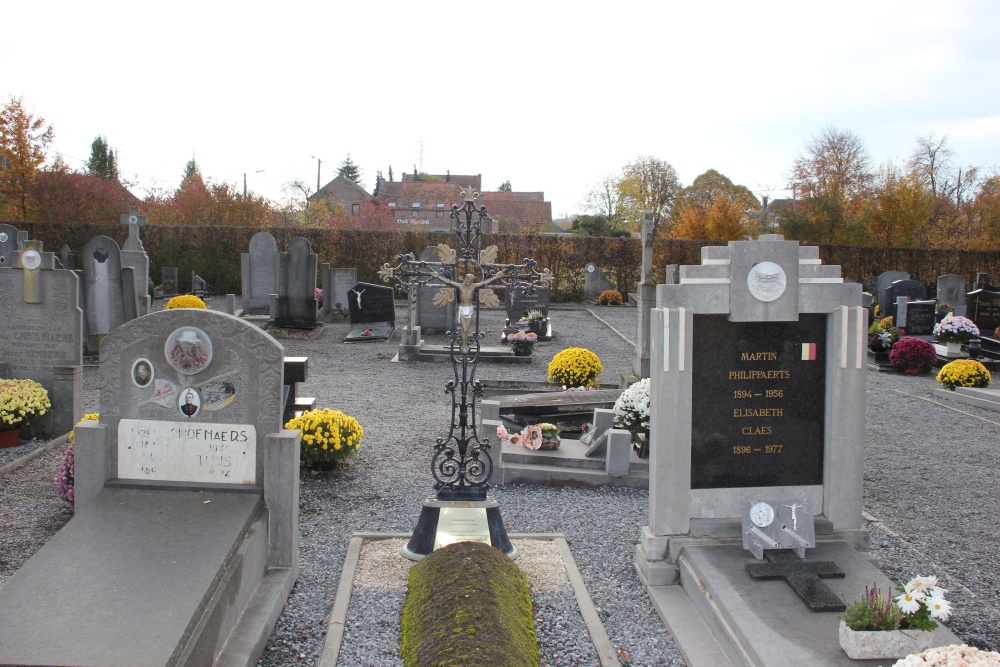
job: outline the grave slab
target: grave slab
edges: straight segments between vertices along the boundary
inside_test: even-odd
[[[833,666],[891,664],[885,660],[857,661],[849,659],[839,645],[838,634],[839,619],[836,612],[810,612],[792,589],[783,581],[754,581],[745,571],[745,564],[757,562],[750,553],[735,545],[685,546],[678,561],[682,589],[734,665],[758,665],[762,667],[785,667],[789,665]],[[883,591],[895,589],[892,583],[862,554],[843,541],[820,542],[809,554],[805,562],[832,561],[845,572],[844,579],[828,579],[824,581],[838,598],[842,596],[850,601],[862,596],[865,588],[874,582]],[[948,628],[940,626],[936,632],[934,646],[960,642]],[[655,592],[651,597],[661,617],[671,630],[677,619],[660,608]],[[683,633],[677,633],[674,637],[683,642]],[[685,653],[691,648],[681,645],[681,651]]]

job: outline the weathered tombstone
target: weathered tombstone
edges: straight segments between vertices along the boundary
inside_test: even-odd
[[[423,334],[443,334],[448,331],[454,330],[456,321],[456,307],[454,301],[450,301],[443,307],[434,306],[434,299],[444,284],[437,280],[431,280],[425,284],[410,289],[415,289],[416,325]],[[419,261],[432,263],[436,270],[442,271],[441,261],[438,246],[429,246],[424,248],[419,257]],[[447,277],[454,280],[455,276],[446,273]]]
[[[179,293],[178,267],[161,267],[161,282],[163,289],[163,297],[168,299],[178,295]]]
[[[919,281],[907,279],[902,279],[892,283],[886,293],[887,300],[885,303],[883,317],[896,315],[896,305],[899,298],[907,298],[907,300],[924,300],[926,297],[926,289]]]
[[[139,311],[134,285],[134,273],[132,269],[121,267],[120,249],[113,239],[103,236],[95,236],[84,245],[82,256],[84,283],[84,321],[87,353],[94,356],[99,352],[100,339],[130,319],[127,315]]]
[[[877,283],[877,293],[878,303],[880,307],[880,317],[884,318],[888,315],[887,311],[890,303],[896,303],[889,296],[888,291],[893,282],[900,280],[905,280],[911,278],[907,272],[892,270],[884,272],[878,276]]]
[[[950,310],[957,316],[964,316],[966,311],[966,281],[964,276],[953,274],[946,274],[938,277],[937,282],[937,290],[936,301],[939,306],[943,304],[948,304]]]
[[[273,236],[267,232],[259,232],[250,239],[249,252],[241,255],[242,305],[245,314],[266,314],[270,312],[271,302],[271,295],[276,293],[278,264],[277,244]]]
[[[367,342],[387,340],[395,330],[395,309],[392,288],[367,283],[359,282],[348,291],[348,305],[350,316],[351,330],[344,342]]]
[[[63,269],[69,270],[71,271],[76,269],[75,255],[69,247],[68,245],[64,245],[60,252],[59,258]]]
[[[309,241],[303,237],[296,237],[289,242],[288,252],[278,253],[278,266],[276,295],[272,297],[271,318],[275,326],[308,329],[312,329],[318,326],[318,303],[316,299],[316,286],[318,263],[317,255],[312,253]]]
[[[967,315],[978,327],[982,336],[996,338],[994,332],[1000,325],[1000,291],[994,291],[983,288],[970,292],[967,296]]]
[[[745,659],[752,664],[807,664],[807,651],[838,652],[835,617],[803,613],[788,602],[789,588],[774,589],[750,579],[744,569],[747,553],[731,542],[740,539],[743,510],[763,498],[782,498],[809,503],[826,543],[807,545],[818,559],[835,561],[847,574],[845,580],[830,585],[836,595],[848,591],[854,598],[881,573],[854,549],[866,547],[868,534],[862,514],[863,501],[866,321],[859,284],[844,284],[839,267],[820,264],[816,247],[802,247],[777,235],[763,235],[756,241],[730,241],[728,247],[702,248],[702,265],[680,267],[680,284],[658,286],[652,326],[649,520],[642,532],[635,563],[657,609],[669,626],[673,615],[662,586],[680,582],[697,609],[713,606],[744,642]],[[802,646],[775,641],[767,628],[779,628],[788,635],[821,638]],[[732,641],[716,635],[723,651],[731,655]]]
[[[206,298],[209,294],[206,281],[193,270],[191,273],[191,291],[190,293],[201,298]]]
[[[9,268],[14,266],[16,255],[22,248],[23,241],[27,238],[26,234],[19,231],[14,227],[8,224],[0,224],[0,268]]]
[[[114,330],[102,341],[100,419],[75,428],[75,517],[4,584],[0,604],[0,663],[26,665],[172,665],[255,664],[298,574],[299,433],[281,427],[283,347],[253,324],[210,310],[170,310],[152,313]]]
[[[531,330],[537,334],[539,340],[544,341],[551,340],[553,334],[551,321],[549,316],[550,298],[550,289],[546,286],[539,286],[534,288],[533,293],[529,293],[529,289],[522,287],[513,287],[507,289],[506,308],[507,318],[511,326],[516,325],[523,315],[531,311],[539,311],[542,315],[542,320],[533,323]]]
[[[331,268],[329,272],[332,294],[332,301],[331,306],[335,308],[337,304],[346,309],[349,299],[348,292],[357,282],[357,268]],[[324,303],[327,297],[324,293]]]
[[[640,378],[649,377],[650,369],[650,332],[651,312],[655,302],[655,283],[652,270],[653,254],[653,215],[651,211],[645,211],[641,235],[643,252],[642,257],[641,279],[636,287],[637,319],[637,335],[635,348],[633,356],[632,372]]]
[[[139,215],[139,207],[129,207],[129,213],[120,215],[120,223],[128,226],[128,237],[124,245],[121,249],[121,261],[123,268],[132,268],[134,272],[135,287],[137,297],[138,315],[144,315],[150,312],[150,306],[151,296],[148,289],[149,281],[149,259],[142,244],[139,234],[140,227],[147,224],[147,216]]]
[[[614,289],[614,286],[605,278],[602,267],[598,267],[591,263],[586,265],[585,272],[584,297],[587,299],[597,299],[603,291]]]
[[[931,300],[919,301],[907,301],[901,297],[897,304],[897,315],[895,325],[905,331],[905,335],[930,339],[933,335],[933,329],[936,322],[936,302]]]
[[[16,379],[31,379],[41,384],[48,392],[52,407],[42,418],[30,427],[31,433],[41,437],[53,437],[70,431],[82,414],[82,312],[78,306],[79,278],[74,272],[56,268],[54,253],[43,252],[41,242],[27,241],[23,250],[14,256],[13,266],[0,270],[0,352],[0,365],[6,364],[8,377]]]

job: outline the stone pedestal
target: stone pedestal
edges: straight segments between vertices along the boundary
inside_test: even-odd
[[[650,326],[652,310],[655,304],[655,292],[656,286],[652,281],[637,283],[637,336],[633,359],[633,372],[641,378],[650,377],[650,341],[651,337]]]

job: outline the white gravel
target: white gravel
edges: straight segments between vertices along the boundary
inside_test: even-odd
[[[303,473],[300,500],[300,577],[262,657],[260,665],[317,665],[325,638],[325,629],[351,532],[408,533],[415,527],[422,500],[433,491],[428,459],[435,438],[447,432],[450,408],[443,384],[452,377],[447,364],[391,364],[399,336],[386,343],[340,344],[348,325],[337,322],[312,341],[282,340],[288,354],[309,356],[310,377],[299,394],[317,397],[319,406],[340,409],[358,418],[365,430],[360,457],[327,474]],[[872,527],[872,555],[891,578],[901,582],[916,574],[936,574],[946,582],[955,611],[950,626],[965,642],[993,650],[1000,650],[1000,588],[998,477],[1000,413],[930,400],[933,378],[868,373],[867,382],[865,510],[879,522]],[[510,485],[493,489],[509,532],[563,532],[616,651],[628,656],[628,667],[685,664],[642,589],[632,565],[634,548],[649,508],[646,492],[614,488],[586,489]],[[62,451],[48,454],[0,479],[0,582],[16,569],[71,515],[55,497],[51,481]],[[556,340],[542,344],[531,365],[482,365],[479,379],[544,380],[548,361],[564,347],[581,346],[596,351],[605,366],[604,381],[616,383],[620,372],[630,370],[632,350],[609,326],[635,340],[635,309],[590,306],[607,324],[600,323],[584,306],[552,309]],[[366,586],[355,593],[339,665],[397,665],[398,612],[403,590]],[[570,591],[546,588],[535,593],[536,616],[545,665],[571,667],[597,664]],[[97,410],[97,372],[85,367],[85,410]],[[484,313],[482,329],[499,333],[500,313]],[[406,310],[397,307],[400,324]]]

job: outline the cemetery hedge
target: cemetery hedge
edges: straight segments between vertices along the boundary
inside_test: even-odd
[[[444,242],[454,245],[450,233],[419,231],[368,231],[287,227],[255,228],[242,227],[150,225],[141,228],[141,240],[150,259],[150,276],[159,283],[160,267],[177,267],[181,291],[189,290],[191,270],[205,279],[212,294],[241,293],[240,255],[248,251],[251,236],[265,230],[275,237],[279,250],[285,250],[290,240],[300,235],[308,238],[321,263],[357,269],[359,281],[378,283],[377,269],[385,262],[395,265],[397,256],[411,251],[418,255],[424,248]],[[590,262],[602,267],[608,280],[623,294],[634,291],[640,276],[641,250],[639,239],[564,235],[485,234],[484,246],[495,244],[500,248],[499,262],[519,262],[529,256],[554,273],[552,301],[579,301],[583,298],[585,266]],[[821,245],[819,254],[824,264],[841,265],[844,277],[861,282],[865,278],[892,269],[905,271],[928,286],[934,286],[938,275],[952,273],[965,276],[970,290],[978,271],[1000,277],[1000,251],[968,251]],[[125,224],[48,223],[18,223],[13,226],[28,232],[30,238],[42,241],[46,250],[58,253],[65,244],[78,256],[84,244],[95,235],[107,235],[122,245],[128,236]],[[721,243],[686,239],[657,239],[654,246],[654,274],[657,282],[663,282],[666,264],[700,264],[700,247]]]

